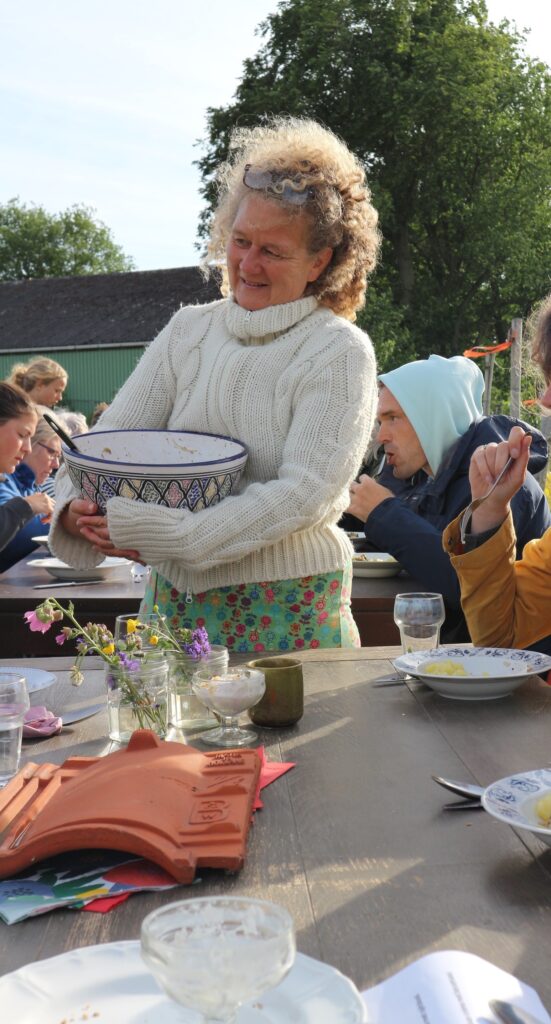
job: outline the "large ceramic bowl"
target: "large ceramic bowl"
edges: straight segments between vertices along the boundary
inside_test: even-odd
[[[235,490],[242,474],[248,455],[246,446],[233,438],[197,432],[145,430],[120,430],[116,431],[96,431],[74,437],[78,452],[62,445],[64,460],[73,483],[83,496],[90,499],[103,509],[110,498],[120,496],[144,502],[197,511],[217,503]]]

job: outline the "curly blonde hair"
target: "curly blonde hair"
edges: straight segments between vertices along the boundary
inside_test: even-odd
[[[20,388],[27,393],[32,392],[36,386],[42,384],[46,385],[56,380],[61,379],[67,382],[68,376],[64,368],[59,363],[49,358],[45,357],[32,360],[29,364],[19,363],[14,365],[7,380],[10,384]]]
[[[274,117],[264,124],[251,128],[236,128],[231,134],[229,160],[220,166],[217,173],[218,203],[211,222],[206,260],[219,265],[223,274],[222,293],[229,294],[229,284],[224,264],[226,247],[238,209],[244,197],[252,192],[243,182],[246,165],[251,165],[256,170],[288,175],[288,185],[301,191],[312,188],[312,196],[300,207],[274,195],[269,189],[263,190],[266,200],[283,204],[289,215],[306,219],[309,252],[313,254],[327,248],[334,250],[329,264],[316,280],[308,285],[305,294],[315,295],[319,302],[345,318],[353,320],[364,303],[368,276],[375,268],[380,242],[380,235],[377,227],[378,215],[371,203],[371,194],[365,182],[365,172],[359,160],[336,135],[313,120],[293,117]]]

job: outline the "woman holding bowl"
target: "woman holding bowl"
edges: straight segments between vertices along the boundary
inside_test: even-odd
[[[212,221],[208,257],[223,267],[223,300],[179,310],[144,354],[138,366],[102,417],[101,430],[143,428],[191,430],[238,437],[250,451],[239,492],[198,513],[139,503],[119,497],[108,500],[105,519],[89,501],[78,499],[63,469],[57,491],[59,513],[52,532],[52,545],[59,556],[77,566],[97,564],[98,553],[135,556],[154,567],[142,610],[149,611],[157,604],[175,625],[206,627],[211,641],[241,652],[358,644],[358,634],[350,612],[351,546],[336,523],[347,502],[347,487],[360,464],[370,434],[376,397],[375,361],[369,337],[351,323],[364,301],[367,276],[375,264],[379,241],[377,221],[360,163],[337,137],[311,120],[281,118],[256,128],[234,131],[230,161],[219,170],[219,201]]]

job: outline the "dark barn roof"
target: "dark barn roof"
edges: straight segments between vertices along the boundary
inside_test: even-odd
[[[206,282],[196,266],[163,270],[25,280],[0,284],[0,352],[111,345],[146,344],[154,337],[180,306],[208,302],[221,296],[214,275]]]

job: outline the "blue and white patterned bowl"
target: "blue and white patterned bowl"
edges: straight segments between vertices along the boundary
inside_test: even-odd
[[[551,769],[543,768],[513,775],[499,780],[487,787],[481,798],[484,809],[495,818],[512,826],[516,829],[525,830],[533,833],[545,843],[551,846],[551,828],[543,826],[537,816],[536,803],[551,790]]]
[[[395,659],[392,663],[398,672],[406,673],[422,681],[442,697],[458,700],[487,700],[500,698],[511,693],[531,676],[551,670],[551,657],[542,653],[518,649],[492,648],[482,648],[458,645],[408,653]],[[456,665],[462,674],[452,674],[451,669]],[[441,663],[441,672],[437,669]]]
[[[248,456],[247,447],[235,438],[190,431],[116,430],[95,432],[74,436],[79,452],[62,445],[63,455],[71,480],[83,497],[91,499],[103,510],[109,498],[119,496],[148,503],[197,511],[215,504],[236,490]]]

